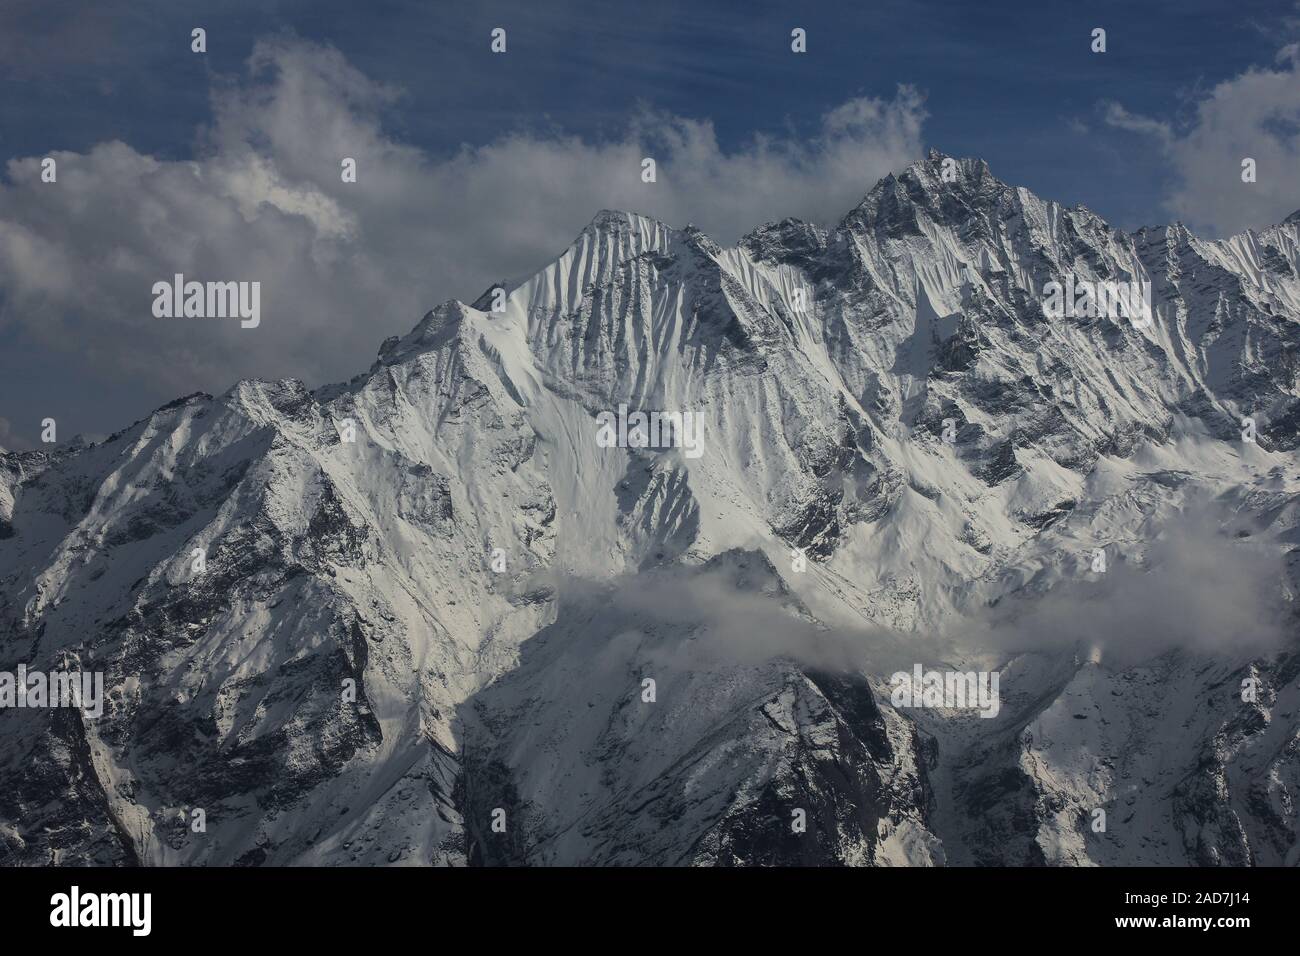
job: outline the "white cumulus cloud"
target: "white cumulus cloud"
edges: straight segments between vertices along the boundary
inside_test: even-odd
[[[1172,169],[1174,186],[1164,202],[1171,215],[1199,232],[1226,236],[1279,222],[1300,206],[1300,46],[1293,43],[1282,49],[1272,65],[1248,70],[1211,88],[1197,103],[1189,122],[1173,123],[1133,114],[1118,103],[1103,103],[1103,119],[1113,127],[1149,136],[1167,157]],[[1256,182],[1242,182],[1242,162],[1247,158],[1255,160]]]

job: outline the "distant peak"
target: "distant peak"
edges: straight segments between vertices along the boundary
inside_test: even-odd
[[[469,307],[458,299],[449,299],[427,312],[412,330],[404,336],[390,336],[380,346],[378,360],[385,364],[392,364],[417,349],[422,350],[457,328],[467,317]]]
[[[625,229],[642,228],[646,226],[672,231],[670,227],[661,221],[653,217],[633,212],[611,209],[601,209],[594,216],[584,231],[593,231],[600,232],[613,230],[617,231]]]
[[[932,195],[946,185],[968,192],[972,186],[984,187],[990,184],[1006,188],[1011,188],[994,177],[986,161],[976,157],[957,158],[931,147],[925,159],[913,162],[896,175],[892,173],[880,180],[868,194],[867,198],[897,189],[900,183],[912,190],[918,189]]]
[[[741,239],[739,245],[756,259],[783,262],[805,260],[819,253],[827,245],[827,233],[817,225],[790,217],[775,222],[769,222],[759,226]]]
[[[841,227],[867,221],[892,223],[898,228],[911,221],[914,229],[917,209],[925,209],[933,217],[944,217],[952,212],[950,197],[958,195],[965,206],[990,206],[1012,188],[994,176],[986,162],[978,157],[958,158],[949,156],[932,147],[924,159],[913,162],[898,174],[890,173],[874,186],[859,205],[841,221]]]
[[[942,180],[944,166],[950,161],[954,164],[960,181],[978,181],[988,178],[993,178],[990,168],[985,160],[977,157],[956,158],[932,146],[928,151],[925,159],[912,163],[903,171],[902,178],[910,175],[917,177],[927,174]]]

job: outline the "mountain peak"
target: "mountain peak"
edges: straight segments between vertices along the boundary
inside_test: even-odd
[[[233,865],[852,863],[1293,863],[1298,824],[1273,812],[1295,780],[1296,715],[1249,722],[1222,684],[1248,664],[1240,639],[1270,623],[1195,611],[1167,628],[1180,653],[1142,615],[1141,594],[1205,601],[1282,577],[1295,532],[1300,411],[1289,354],[1300,310],[1289,247],[1272,256],[1245,245],[1175,242],[1179,225],[1132,247],[1078,214],[997,181],[984,164],[937,152],[877,184],[840,236],[791,218],[762,226],[721,256],[699,230],[605,209],[557,258],[499,296],[441,303],[404,338],[387,338],[368,374],[309,393],[299,381],[243,382],[229,396],[157,413],[121,442],[0,457],[0,642],[37,668],[82,648],[113,683],[87,762],[87,724],[44,708],[0,723],[0,753],[50,762],[51,773],[7,773],[0,806],[5,863]],[[1053,635],[1004,666],[1003,714],[981,744],[963,713],[919,713],[880,690],[895,667],[919,667],[916,636],[959,667],[1003,666],[1011,644],[984,638],[993,632]],[[1159,325],[1147,333],[1105,315],[1051,316],[1045,284],[1075,271],[1086,281],[1146,276]],[[1129,797],[1151,840],[1086,840],[1074,825],[1097,805]],[[1178,555],[1211,548],[1209,560],[1240,578],[1188,590]],[[796,791],[825,839],[789,840],[773,821]],[[176,808],[213,806],[207,839],[177,839]],[[1286,660],[1271,653],[1248,663],[1266,687],[1287,684]],[[1149,740],[1162,745],[1160,768],[1186,787],[1147,786]],[[484,838],[497,808],[529,833],[526,840]],[[645,673],[674,701],[629,709]],[[1098,634],[1087,615],[1107,605],[1138,609]],[[1239,451],[1241,414],[1260,415],[1256,447]],[[1106,668],[1079,666],[1079,644],[1105,650]],[[1088,576],[1099,551],[1116,559],[1104,585]],[[992,810],[986,797],[1011,775],[1018,792]],[[1103,745],[1115,772],[1092,782]],[[1248,543],[1218,531],[1250,528]]]
[[[944,153],[936,148],[931,147],[924,160],[919,160],[907,166],[899,176],[900,180],[917,182],[932,190],[945,184],[945,167],[950,161],[953,165],[949,167],[957,177],[950,184],[964,184],[981,183],[989,180],[1004,188],[1011,188],[1006,184],[994,177],[987,162],[979,157],[957,158]]]
[[[670,232],[676,230],[654,217],[634,212],[605,208],[598,211],[584,229],[583,233],[653,229],[662,229]]]
[[[788,217],[777,222],[768,222],[751,231],[738,242],[755,260],[789,261],[808,261],[827,246],[827,233],[816,225],[792,217]]]
[[[448,331],[456,329],[466,317],[470,308],[458,299],[449,299],[427,312],[409,333],[403,336],[391,336],[382,343],[378,352],[378,363],[383,364],[393,364],[402,360],[416,351],[425,349],[435,342],[441,341]],[[489,289],[482,298],[487,298],[493,290]]]
[[[899,225],[915,222],[917,209],[924,209],[931,218],[944,219],[963,207],[987,207],[1013,188],[996,178],[985,161],[978,158],[955,158],[931,147],[925,159],[911,163],[898,174],[891,173],[879,181],[856,207],[845,216],[840,225],[846,227],[868,222]],[[954,206],[950,199],[958,197],[959,204]]]

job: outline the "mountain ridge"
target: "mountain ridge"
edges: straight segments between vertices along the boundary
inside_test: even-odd
[[[637,214],[603,211],[536,274],[474,300],[442,302],[351,381],[310,389],[295,380],[240,382],[223,395],[180,398],[100,443],[0,457],[0,670],[74,657],[106,672],[106,716],[14,710],[0,725],[11,791],[0,796],[0,861],[204,864],[1295,863],[1297,766],[1294,612],[1300,483],[1300,292],[1293,227],[1211,243],[1174,228],[1130,234],[996,180],[980,160],[959,160],[957,184],[944,184],[939,152],[878,185],[831,231],[789,219],[756,228],[731,247]],[[1004,701],[997,719],[892,706],[887,677],[917,663],[1001,670]],[[1142,329],[1122,317],[1053,317],[1042,310],[1045,283],[1069,274],[1091,281],[1150,280],[1157,321]],[[700,415],[703,453],[693,460],[676,447],[602,447],[595,416],[623,407]],[[1186,608],[1168,621],[1144,608],[1145,593]],[[1235,688],[1249,674],[1265,683],[1259,700],[1246,703]],[[1096,808],[1109,809],[1111,830],[1089,829]],[[1257,441],[1240,441],[1244,417],[1256,418]],[[206,810],[206,832],[186,826],[195,807]],[[1246,599],[1263,580],[1268,601]]]

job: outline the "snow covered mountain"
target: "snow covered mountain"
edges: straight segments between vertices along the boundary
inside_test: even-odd
[[[636,214],[602,211],[557,259],[526,280],[437,307],[352,381],[311,391],[297,381],[243,381],[223,396],[187,395],[100,443],[0,456],[0,669],[102,671],[109,698],[99,719],[70,708],[0,710],[0,864],[1300,864],[1300,650],[1292,601],[1300,572],[1300,219],[1220,242],[1201,240],[1179,225],[1122,234],[1084,208],[1065,208],[998,181],[983,162],[931,155],[880,184],[831,231],[793,220],[761,226],[732,248]],[[992,720],[966,710],[894,706],[889,676],[915,666],[999,672],[1002,707]],[[1155,322],[1045,314],[1044,288],[1068,275],[1082,282],[1150,282]],[[699,447],[607,447],[599,423],[622,408],[699,416]]]

